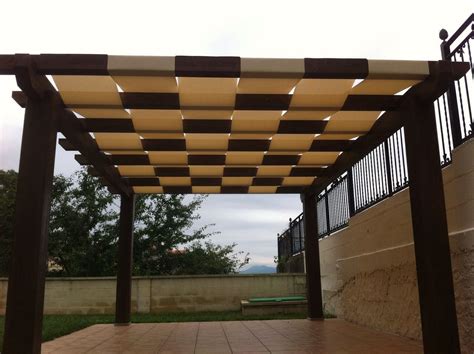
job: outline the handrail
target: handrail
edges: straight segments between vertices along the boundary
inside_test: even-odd
[[[456,40],[469,25],[470,24],[474,22],[474,13],[472,13],[460,27],[455,32],[451,37],[451,38],[447,39],[448,35],[448,32],[444,29],[443,28],[440,32],[440,39],[445,40],[446,45],[449,46]]]

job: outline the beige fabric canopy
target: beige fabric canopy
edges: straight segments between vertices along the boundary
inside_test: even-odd
[[[343,151],[349,151],[354,140],[369,132],[374,123],[385,111],[397,110],[401,95],[396,95],[425,79],[429,74],[429,63],[424,61],[395,61],[352,59],[261,59],[230,57],[149,57],[107,56],[107,75],[53,75],[53,79],[66,106],[83,118],[84,127],[93,135],[100,150],[107,154],[110,161],[136,193],[299,193],[314,182],[323,169],[335,162]],[[79,155],[77,160],[84,164],[90,163]],[[62,142],[64,147],[74,150],[67,142]]]

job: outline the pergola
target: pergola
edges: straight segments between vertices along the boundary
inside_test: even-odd
[[[433,101],[446,91],[449,85],[469,71],[469,64],[444,61],[402,61],[351,59],[262,59],[231,57],[152,57],[48,54],[36,55],[0,55],[0,75],[15,75],[21,91],[13,92],[13,98],[26,109],[21,150],[14,231],[13,263],[9,279],[5,326],[4,353],[40,353],[47,249],[47,233],[57,133],[65,135],[59,142],[63,148],[80,152],[75,159],[100,177],[111,192],[121,196],[116,309],[116,324],[130,323],[131,279],[134,195],[140,193],[299,193],[303,202],[307,275],[308,316],[312,319],[323,319],[315,196],[368,152],[401,127],[405,128],[411,204],[424,348],[426,352],[459,352],[459,345],[442,177],[438,159],[438,149]]]

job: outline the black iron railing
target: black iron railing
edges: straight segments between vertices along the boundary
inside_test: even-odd
[[[293,220],[290,217],[289,222],[289,226],[287,230],[280,235],[278,235],[278,249],[279,259],[286,259],[291,256],[296,254],[304,250],[304,236],[303,217],[302,213]]]
[[[451,135],[453,146],[456,147],[464,141],[473,136],[474,127],[472,99],[469,93],[473,91],[473,78],[474,74],[473,57],[474,53],[471,48],[474,38],[474,14],[471,15],[452,36],[448,40],[448,32],[444,29],[440,31],[441,47],[442,58],[445,60],[468,62],[470,63],[471,73],[455,83],[451,85],[446,94],[446,99],[448,103],[450,120],[452,130]]]
[[[323,238],[347,226],[351,216],[366,209],[399,191],[407,187],[409,183],[406,156],[404,129],[401,128],[346,171],[324,190],[317,198],[318,237]],[[449,40],[446,30],[440,31],[442,58],[446,60],[457,61],[466,61],[470,63],[471,72],[453,84],[434,104],[436,118],[440,156],[440,163],[443,168],[451,162],[452,150],[472,137],[474,128],[473,109],[474,76],[473,53],[471,47],[474,36],[474,15],[473,13]],[[278,236],[278,256],[280,260],[284,259],[304,250],[304,239],[303,216],[301,213],[296,219],[290,221],[289,228]],[[455,50],[450,50],[450,46],[454,46]]]

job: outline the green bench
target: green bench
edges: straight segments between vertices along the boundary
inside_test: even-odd
[[[293,313],[305,313],[307,310],[307,302],[305,296],[289,296],[285,297],[273,297],[251,298],[247,300],[241,300],[241,310],[243,315],[266,315],[270,314]]]

